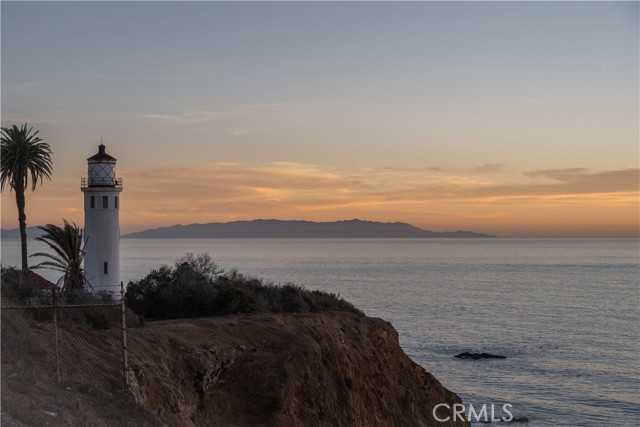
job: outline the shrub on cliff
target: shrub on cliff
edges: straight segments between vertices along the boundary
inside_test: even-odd
[[[164,266],[152,271],[143,279],[129,283],[125,297],[128,305],[132,310],[148,319],[170,319],[204,317],[233,314],[262,312],[291,313],[302,313],[326,311],[348,311],[363,317],[362,312],[336,294],[314,290],[310,291],[292,284],[276,285],[254,278],[245,276],[234,270],[225,274],[211,259],[207,254],[198,255],[188,254],[171,267]]]
[[[29,301],[37,292],[37,288],[28,281],[21,280],[21,270],[14,267],[2,267],[1,270],[0,290],[3,303],[14,303],[23,304]]]

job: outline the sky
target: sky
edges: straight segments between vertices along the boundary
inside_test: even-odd
[[[84,221],[80,179],[87,174],[86,159],[96,153],[102,138],[108,153],[118,159],[117,173],[124,181],[120,217],[122,233],[170,225],[273,218],[319,221],[354,219],[407,222],[432,231],[469,230],[507,237],[627,237],[640,235],[639,58],[639,2],[15,2],[1,1],[1,126],[28,123],[53,150],[54,177],[27,195],[27,225]],[[2,191],[2,228],[17,228],[15,194]]]

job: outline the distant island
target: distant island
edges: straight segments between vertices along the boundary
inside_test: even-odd
[[[5,239],[20,239],[20,231],[18,227],[13,229],[0,229],[0,238]],[[31,227],[27,227],[26,231],[28,239],[33,239],[41,236],[45,233],[36,226]]]
[[[386,223],[370,221],[365,221],[357,219],[332,222],[316,222],[296,220],[267,220],[260,219],[251,221],[238,221],[223,223],[216,223],[181,225],[151,229],[124,235],[123,238],[453,238],[490,238],[495,236],[467,231],[434,232],[422,229],[409,224],[400,222]]]

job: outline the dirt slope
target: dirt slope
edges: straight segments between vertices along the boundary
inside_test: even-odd
[[[396,331],[386,321],[341,313],[274,315],[270,314],[148,323],[145,327],[128,330],[131,391],[122,391],[111,375],[118,376],[116,369],[94,366],[98,373],[89,384],[84,380],[66,379],[57,384],[47,365],[51,361],[45,348],[31,347],[29,353],[22,353],[11,345],[12,327],[3,314],[2,393],[2,426],[40,425],[221,426],[449,426],[466,424],[436,423],[430,410],[437,404],[461,402],[455,394],[447,390],[431,375],[410,360],[400,348]],[[117,343],[99,342],[95,333],[81,337],[86,346],[101,346],[101,351],[117,350]],[[76,343],[83,332],[70,330]],[[87,363],[100,364],[100,358],[92,357]],[[60,340],[72,339],[63,333]]]

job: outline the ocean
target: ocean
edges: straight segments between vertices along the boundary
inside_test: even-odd
[[[476,413],[486,406],[489,418],[493,403],[496,418],[509,417],[504,408],[517,417],[528,417],[530,426],[638,426],[640,411],[640,248],[638,239],[122,239],[121,244],[121,277],[125,281],[138,279],[163,264],[169,264],[187,252],[208,252],[223,269],[232,269],[276,283],[294,283],[339,294],[369,315],[389,320],[397,330],[405,353],[463,399],[466,413],[472,404]],[[2,265],[19,265],[19,240],[2,240]],[[460,360],[453,356],[465,351],[505,355],[507,359]],[[30,253],[44,249],[38,242],[30,242]],[[55,279],[48,271],[44,276]]]

